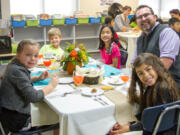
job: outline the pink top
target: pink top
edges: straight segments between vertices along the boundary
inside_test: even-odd
[[[120,60],[120,55],[121,57],[120,52],[118,45],[113,42],[110,48],[109,53],[107,53],[105,47],[101,50],[100,50],[102,61],[102,62],[108,65],[112,64],[112,59],[118,57],[118,66],[117,67],[119,70],[121,65]]]

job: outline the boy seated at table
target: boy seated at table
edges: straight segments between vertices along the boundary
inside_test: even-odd
[[[171,18],[171,20],[170,18],[168,22],[170,27],[175,31],[176,31],[180,38],[180,20],[176,18]]]
[[[61,59],[64,54],[63,48],[62,50],[60,47],[60,43],[62,39],[62,37],[60,29],[56,28],[51,28],[48,32],[48,36],[50,43],[49,45],[44,45],[40,50],[40,54],[43,54],[45,58],[46,57],[54,57],[59,60]]]

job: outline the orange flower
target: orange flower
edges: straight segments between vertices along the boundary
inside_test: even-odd
[[[71,57],[76,57],[77,56],[77,52],[74,50],[72,50],[70,54]]]

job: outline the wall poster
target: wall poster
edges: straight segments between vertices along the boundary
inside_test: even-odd
[[[100,0],[100,5],[103,6],[110,5],[115,2],[114,1],[114,0]]]

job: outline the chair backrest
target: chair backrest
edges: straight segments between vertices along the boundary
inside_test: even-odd
[[[0,36],[0,54],[11,53],[12,49],[11,44],[11,38],[8,36]]]
[[[142,121],[144,130],[149,132],[153,132],[155,127],[157,123],[157,121],[162,112],[169,107],[176,105],[180,106],[180,100],[175,102],[170,103],[157,106],[151,107],[144,109],[141,120]],[[176,109],[172,109],[168,111],[163,117],[161,122],[160,123],[158,130],[158,132],[164,131],[169,129],[175,126],[176,124],[177,126],[178,121],[178,117],[180,110]]]
[[[125,65],[127,61],[128,55],[127,51],[125,51],[121,49],[120,50],[121,58],[120,56],[121,65]]]

